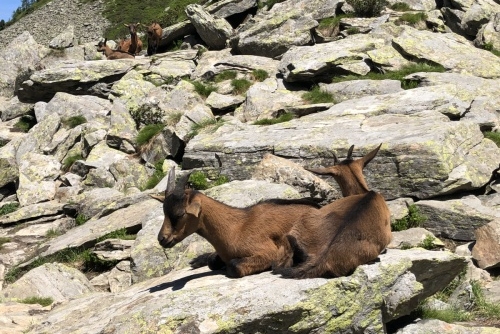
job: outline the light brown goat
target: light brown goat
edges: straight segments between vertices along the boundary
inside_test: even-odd
[[[310,235],[302,236],[289,235],[288,238],[294,252],[294,257],[305,259],[304,263],[292,268],[274,268],[273,272],[278,273],[285,277],[296,278],[329,277],[337,277],[351,274],[358,266],[375,260],[391,241],[390,212],[382,195],[368,189],[362,170],[374,157],[380,149],[380,145],[375,149],[360,159],[354,160],[351,157],[354,145],[349,150],[347,159],[341,162],[335,157],[335,165],[327,168],[315,169],[309,169],[316,173],[333,175],[340,186],[344,197],[321,208],[322,216],[318,230],[313,232],[317,239],[313,241]]]
[[[130,23],[132,24],[124,24],[129,30],[130,35],[130,39],[122,40],[120,41],[118,49],[119,50],[127,52],[133,55],[135,55],[139,54],[142,50],[142,42],[140,38],[138,38],[137,33],[137,28],[142,24],[138,23],[134,24]]]
[[[154,22],[147,28],[148,44],[147,54],[152,55],[157,53],[157,50],[160,44],[160,41],[162,37],[162,29],[160,25],[156,22]]]
[[[226,267],[228,277],[241,277],[270,269],[273,265],[280,267],[287,267],[292,265],[291,249],[286,237],[288,233],[296,234],[291,230],[303,233],[308,229],[307,222],[315,222],[320,212],[319,207],[316,203],[306,200],[290,200],[276,199],[264,201],[246,208],[237,208],[226,205],[211,198],[195,190],[183,189],[188,177],[179,180],[176,188],[174,178],[174,173],[172,169],[168,177],[168,185],[163,197],[153,196],[163,202],[164,222],[158,234],[158,241],[164,248],[170,248],[191,234],[196,233],[203,237],[211,243],[216,251],[209,259],[208,267],[214,270]]]
[[[121,59],[133,59],[136,58],[132,55],[126,52],[118,50],[113,50],[105,43],[107,43],[107,39],[103,40],[105,41],[101,41],[96,45],[98,53],[99,52],[103,52],[106,57],[108,60]]]

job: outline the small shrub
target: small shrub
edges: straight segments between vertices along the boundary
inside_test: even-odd
[[[38,304],[44,307],[47,306],[51,305],[54,301],[51,297],[44,297],[32,296],[34,297],[29,297],[18,301],[21,303],[28,304]]]
[[[188,138],[192,138],[197,135],[202,131],[206,132],[210,131],[211,132],[215,132],[218,128],[224,124],[224,120],[212,118],[207,118],[199,122],[192,125],[191,130],[188,136]]]
[[[411,9],[411,7],[406,3],[400,2],[398,2],[393,4],[389,7],[393,10],[402,12],[406,11],[410,11]]]
[[[83,214],[78,214],[75,219],[75,222],[77,226],[83,225],[83,224],[87,222],[90,218]]]
[[[73,116],[63,120],[62,121],[63,124],[70,128],[74,128],[79,125],[86,123],[87,121],[85,117],[80,115],[81,116]]]
[[[406,230],[410,228],[418,227],[428,218],[419,212],[418,207],[414,205],[410,205],[408,208],[409,212],[408,215],[400,219],[397,219],[392,225],[392,231],[399,231]]]
[[[348,35],[352,35],[360,33],[360,31],[358,27],[351,27],[347,29],[346,32]]]
[[[214,81],[217,83],[227,80],[231,80],[236,78],[237,74],[237,72],[235,71],[227,70],[218,74],[214,77]]]
[[[153,174],[147,181],[145,185],[143,190],[150,189],[154,188],[165,176],[165,174],[163,171],[163,166],[164,160],[162,160],[155,164],[155,170]]]
[[[338,15],[334,17],[330,17],[322,19],[319,22],[318,29],[320,30],[324,29],[333,28],[339,26],[340,21],[343,16],[339,15]]]
[[[8,203],[10,204],[6,204],[0,207],[0,216],[2,216],[11,213],[15,211],[19,208],[19,203]]]
[[[164,124],[151,124],[144,126],[139,132],[136,137],[136,141],[139,146],[142,146],[146,144],[155,136],[162,131],[165,126]]]
[[[204,97],[208,97],[212,92],[216,92],[217,91],[217,87],[212,84],[204,84],[203,82],[197,81],[192,81],[191,83],[194,85],[195,89],[196,92],[200,95]]]
[[[427,19],[427,14],[423,12],[419,12],[417,13],[404,13],[401,17],[397,19],[395,23],[398,24],[403,24],[414,25]]]
[[[231,84],[233,88],[233,94],[243,94],[251,87],[252,83],[249,81],[245,79],[233,79],[231,82]]]
[[[347,3],[351,5],[355,12],[355,16],[360,17],[374,17],[379,16],[381,12],[387,5],[387,1],[383,0],[347,0]]]
[[[487,138],[491,140],[499,147],[500,147],[500,132],[495,132],[488,131],[484,132],[485,139],[486,138]]]
[[[473,315],[478,318],[485,319],[489,321],[496,321],[496,324],[500,324],[500,303],[493,303],[489,302],[485,299],[484,294],[478,281],[471,281],[472,293],[473,293],[474,307],[472,311]]]
[[[131,110],[130,113],[136,124],[138,127],[142,124],[147,125],[153,124],[157,124],[161,123],[164,116],[164,112],[156,106],[146,105],[142,105],[139,107]]]
[[[17,131],[25,132],[27,133],[35,124],[36,126],[36,120],[33,116],[29,115],[26,115],[21,117],[19,121],[13,125],[13,128],[19,130]]]
[[[75,162],[79,160],[84,160],[81,154],[76,154],[74,155],[68,156],[63,162],[63,170],[68,171]]]
[[[321,90],[319,86],[315,86],[308,92],[303,94],[302,97],[305,100],[310,103],[316,104],[319,103],[335,103],[335,100],[332,94],[325,91]]]
[[[286,122],[291,120],[294,118],[294,114],[290,113],[285,113],[283,114],[277,118],[264,119],[258,120],[253,123],[255,125],[271,125]]]
[[[267,71],[260,69],[256,69],[252,71],[252,75],[255,81],[261,82],[265,80],[269,77],[269,73],[268,75]]]
[[[3,244],[7,243],[11,241],[11,239],[7,237],[0,237],[0,249],[2,248]]]
[[[226,176],[222,175],[219,176],[216,180],[212,181],[210,181],[205,173],[201,171],[194,171],[190,176],[188,181],[194,189],[201,190],[205,190],[210,188],[216,186],[229,182],[229,180]]]
[[[418,246],[428,250],[430,250],[434,249],[434,242],[435,238],[431,235],[427,235]]]

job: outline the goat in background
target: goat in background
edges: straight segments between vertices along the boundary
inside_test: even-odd
[[[157,50],[159,46],[162,35],[162,31],[163,32],[161,27],[157,22],[153,22],[147,29],[148,43],[148,47],[147,52],[148,56],[152,55],[157,53]]]
[[[98,52],[102,52],[106,57],[108,60],[121,59],[132,59],[136,58],[132,55],[126,52],[118,50],[112,50],[107,44],[107,39],[103,40],[105,41],[99,41],[97,45],[96,44],[97,50]]]
[[[133,23],[129,24],[124,24],[129,30],[130,35],[130,39],[122,40],[120,42],[118,48],[118,50],[124,51],[130,53],[130,54],[135,55],[139,54],[142,49],[142,42],[140,38],[138,38],[137,33],[137,29],[141,24],[142,23],[131,24]]]
[[[235,208],[217,201],[193,189],[184,189],[189,174],[182,177],[175,185],[175,176],[173,168],[168,175],[168,185],[163,196],[151,196],[163,202],[164,221],[158,235],[158,241],[164,248],[170,248],[193,233],[197,233],[212,244],[216,252],[211,254],[208,260],[209,268],[213,270],[227,268],[227,276],[232,277],[241,277],[271,269],[273,264],[280,267],[288,267],[292,265],[292,250],[285,235],[291,233],[305,234],[309,229],[308,222],[315,223],[320,214],[319,205],[311,201],[302,199],[291,200],[277,199],[267,200],[245,208]]]
[[[287,236],[294,253],[294,258],[304,259],[303,263],[291,268],[284,268],[274,267],[272,272],[290,278],[336,277],[350,275],[358,266],[375,260],[391,241],[390,211],[382,195],[368,189],[363,173],[363,168],[373,159],[380,149],[381,145],[361,158],[356,160],[351,158],[354,145],[349,148],[347,159],[341,162],[334,156],[335,165],[325,168],[308,169],[315,173],[332,175],[339,184],[344,197],[321,208],[322,218],[319,222],[320,226],[316,232],[317,241],[292,235]]]

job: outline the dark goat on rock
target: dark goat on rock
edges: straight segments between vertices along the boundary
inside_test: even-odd
[[[154,22],[147,28],[148,44],[147,54],[150,55],[156,54],[162,37],[162,29],[160,25],[158,23]]]
[[[375,157],[381,146],[380,144],[376,149],[356,161],[351,158],[353,145],[349,150],[347,159],[340,162],[334,157],[335,165],[327,168],[308,169],[316,173],[333,175],[342,190],[344,197],[321,208],[322,217],[319,221],[321,225],[315,235],[317,239],[312,241],[309,235],[306,239],[292,235],[288,236],[289,242],[295,254],[295,258],[301,257],[305,262],[294,267],[283,268],[275,267],[273,272],[289,278],[337,277],[351,274],[358,266],[375,260],[391,241],[390,212],[382,195],[369,190],[363,175],[363,168]]]
[[[314,202],[302,199],[294,200],[275,199],[267,200],[245,208],[237,208],[226,205],[211,198],[193,189],[184,189],[187,179],[186,175],[175,184],[174,169],[168,175],[168,184],[164,196],[152,196],[163,202],[164,222],[158,236],[159,243],[166,248],[170,248],[191,234],[196,233],[203,237],[212,244],[216,252],[210,256],[208,265],[211,270],[227,268],[227,275],[231,277],[241,277],[270,269],[274,265],[278,267],[288,267],[293,264],[292,251],[286,235],[290,234],[296,236],[306,233],[309,228],[308,223],[315,223],[320,213],[319,206]]]

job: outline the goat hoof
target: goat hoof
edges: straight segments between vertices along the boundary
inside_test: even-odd
[[[218,270],[223,269],[226,265],[223,261],[218,255],[217,253],[213,253],[208,256],[208,265],[209,269],[214,270]]]
[[[241,271],[241,268],[238,266],[241,260],[237,259],[232,259],[227,266],[227,276],[233,278],[239,278],[244,276]]]

